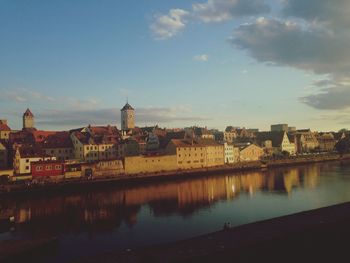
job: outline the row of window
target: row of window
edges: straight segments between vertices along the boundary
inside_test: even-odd
[[[62,169],[62,165],[46,165],[45,168],[46,171],[56,170],[60,170]],[[43,171],[44,167],[45,166],[40,165],[38,166],[36,166],[36,171]]]

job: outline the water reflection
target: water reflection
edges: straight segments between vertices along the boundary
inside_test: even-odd
[[[166,217],[172,215],[178,215],[185,218],[191,216],[202,209],[208,208],[219,201],[238,199],[242,193],[253,196],[258,192],[265,192],[289,195],[293,195],[293,189],[302,188],[314,188],[318,185],[321,166],[317,165],[303,167],[273,170],[266,172],[252,172],[244,174],[211,176],[203,178],[187,179],[180,181],[119,189],[112,188],[95,191],[43,198],[36,198],[18,199],[8,198],[0,201],[1,219],[14,215],[17,233],[24,235],[32,234],[39,235],[86,232],[92,234],[96,232],[108,232],[119,228],[123,222],[131,228],[138,223],[140,211],[143,206],[147,206],[152,217]],[[326,165],[322,165],[323,171],[328,169]]]

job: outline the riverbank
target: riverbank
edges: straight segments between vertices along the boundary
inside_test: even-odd
[[[108,177],[100,178],[96,177],[91,180],[84,179],[55,181],[51,183],[46,182],[45,184],[16,184],[0,185],[0,195],[6,195],[19,194],[63,191],[68,191],[110,184],[110,185],[123,184],[142,183],[163,180],[174,179],[180,179],[186,177],[206,176],[220,173],[223,174],[264,170],[277,167],[285,167],[309,164],[314,163],[345,160],[350,160],[350,154],[341,156],[337,154],[332,154],[330,155],[310,155],[286,158],[284,159],[273,159],[261,161],[245,162],[241,162],[223,166],[197,169],[175,171],[154,173],[148,173],[129,175],[124,175],[116,177]]]
[[[350,203],[342,204],[295,214],[241,226],[173,243],[137,249],[131,249],[108,254],[99,255],[94,258],[82,258],[73,262],[81,263],[114,262],[141,263],[150,262],[154,263],[198,262],[303,262],[329,261],[330,262],[347,261],[348,253],[348,242],[350,234]]]

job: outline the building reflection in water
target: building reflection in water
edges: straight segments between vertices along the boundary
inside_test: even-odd
[[[9,199],[0,201],[0,212],[14,215],[17,229],[23,233],[48,234],[88,232],[92,234],[97,231],[104,231],[109,232],[120,227],[124,222],[129,228],[137,224],[138,216],[142,207],[147,205],[153,217],[162,217],[176,214],[186,217],[221,200],[232,200],[239,197],[241,193],[253,196],[258,191],[292,195],[294,188],[302,187],[307,188],[313,188],[317,186],[321,167],[315,165],[302,167],[271,170],[267,172],[252,172],[244,174],[226,175],[221,175],[199,178],[195,178],[165,183],[156,183],[151,185],[120,189],[121,188],[109,188],[97,191],[53,196],[45,198]]]

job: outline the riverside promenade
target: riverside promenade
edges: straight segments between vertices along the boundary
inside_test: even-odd
[[[348,248],[350,237],[350,202],[332,206],[249,224],[208,234],[190,239],[167,244],[136,249],[130,249],[113,253],[100,255],[93,258],[82,258],[73,262],[95,263],[100,262],[143,263],[148,262],[157,263],[196,262],[200,263],[207,262],[349,262]]]

